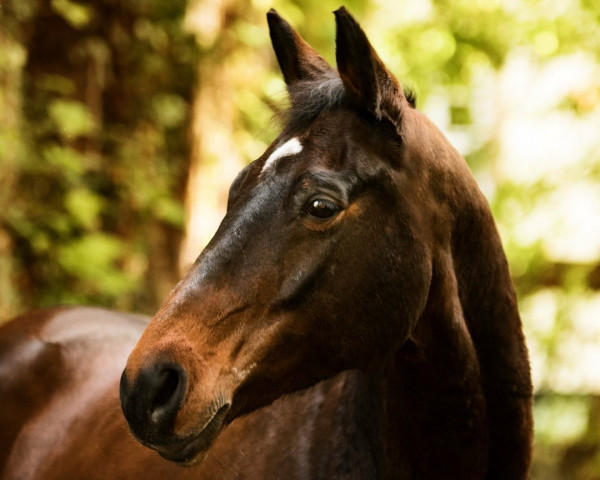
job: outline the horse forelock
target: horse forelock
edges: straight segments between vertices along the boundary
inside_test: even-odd
[[[289,101],[290,105],[288,109],[281,112],[278,116],[287,131],[292,131],[306,128],[320,113],[336,110],[347,102],[347,93],[338,71],[332,70],[319,76],[295,82],[287,86]],[[411,89],[405,87],[403,93],[410,108],[416,108],[416,93]]]
[[[290,106],[287,110],[283,112],[282,117],[288,129],[292,130],[302,128],[311,123],[321,112],[333,110],[339,107],[342,103],[346,94],[341,78],[337,72],[331,71],[326,74],[296,82],[288,86],[288,91]]]

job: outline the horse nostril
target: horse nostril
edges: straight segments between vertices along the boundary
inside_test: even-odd
[[[180,405],[180,399],[178,394],[180,391],[180,384],[183,380],[182,376],[179,371],[168,367],[158,373],[156,377],[155,390],[154,398],[150,402],[149,406],[150,420],[156,424],[161,423],[163,417],[175,414]]]
[[[173,363],[158,363],[149,367],[143,368],[134,379],[128,378],[124,371],[121,381],[120,389],[122,409],[132,431],[136,435],[149,441],[148,435],[152,436],[161,432],[165,433],[172,430],[176,417],[183,402],[187,386],[187,376],[185,370],[180,365]]]

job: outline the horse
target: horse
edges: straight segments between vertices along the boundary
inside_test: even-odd
[[[343,7],[336,11],[336,69],[330,66],[275,10],[266,14],[272,43],[291,101],[280,134],[261,156],[242,170],[230,187],[226,214],[212,240],[150,321],[124,314],[78,307],[31,313],[0,329],[0,376],[3,478],[277,479],[416,479],[523,480],[528,478],[532,447],[532,391],[528,355],[506,257],[489,207],[463,159],[442,134],[415,106],[415,101],[383,63],[355,18]]]

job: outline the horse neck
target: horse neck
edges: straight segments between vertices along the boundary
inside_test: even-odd
[[[527,478],[532,452],[532,387],[527,348],[525,343],[515,294],[510,277],[507,261],[497,231],[486,203],[478,202],[469,205],[458,215],[453,235],[452,252],[455,273],[459,287],[458,292],[464,318],[477,353],[489,420],[490,442],[487,480],[498,480],[508,478],[521,480]]]
[[[494,223],[486,205],[482,203],[460,214],[452,234],[452,243],[436,252],[433,262],[431,286],[427,305],[411,336],[389,361],[384,374],[385,437],[388,478],[427,479],[455,478],[479,480],[526,479],[531,458],[531,387],[528,359],[515,297],[506,261]]]
[[[415,479],[484,479],[487,462],[489,438],[485,401],[476,353],[462,315],[456,292],[456,281],[448,277],[448,257],[434,266],[430,295],[427,306],[412,335],[387,363],[383,377],[384,431],[387,472],[386,478]]]

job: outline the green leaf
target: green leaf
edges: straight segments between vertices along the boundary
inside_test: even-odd
[[[182,205],[178,202],[167,197],[163,197],[156,200],[154,207],[154,211],[157,218],[177,227],[183,227],[185,222],[185,212]]]
[[[76,29],[81,29],[89,24],[92,18],[93,9],[88,6],[79,4],[69,0],[52,0],[51,5],[52,9],[61,16]]]
[[[152,108],[153,116],[159,125],[161,125],[166,128],[174,128],[180,126],[185,120],[188,106],[185,100],[179,96],[174,94],[161,93],[154,97],[152,103]]]
[[[103,233],[91,233],[65,244],[61,245],[58,250],[57,260],[60,267],[73,276],[80,279],[97,291],[112,295],[122,294],[132,290],[137,286],[132,278],[119,267],[118,261],[123,259],[126,250],[122,241],[113,236]]]
[[[81,187],[80,189],[72,190],[67,193],[65,200],[65,206],[76,224],[87,230],[92,230],[98,228],[99,224],[99,215],[104,205],[103,199],[94,193]]]
[[[80,102],[72,100],[57,99],[49,103],[48,110],[49,117],[55,125],[59,134],[64,138],[76,137],[89,135],[96,130],[96,123],[94,119],[86,105]]]

